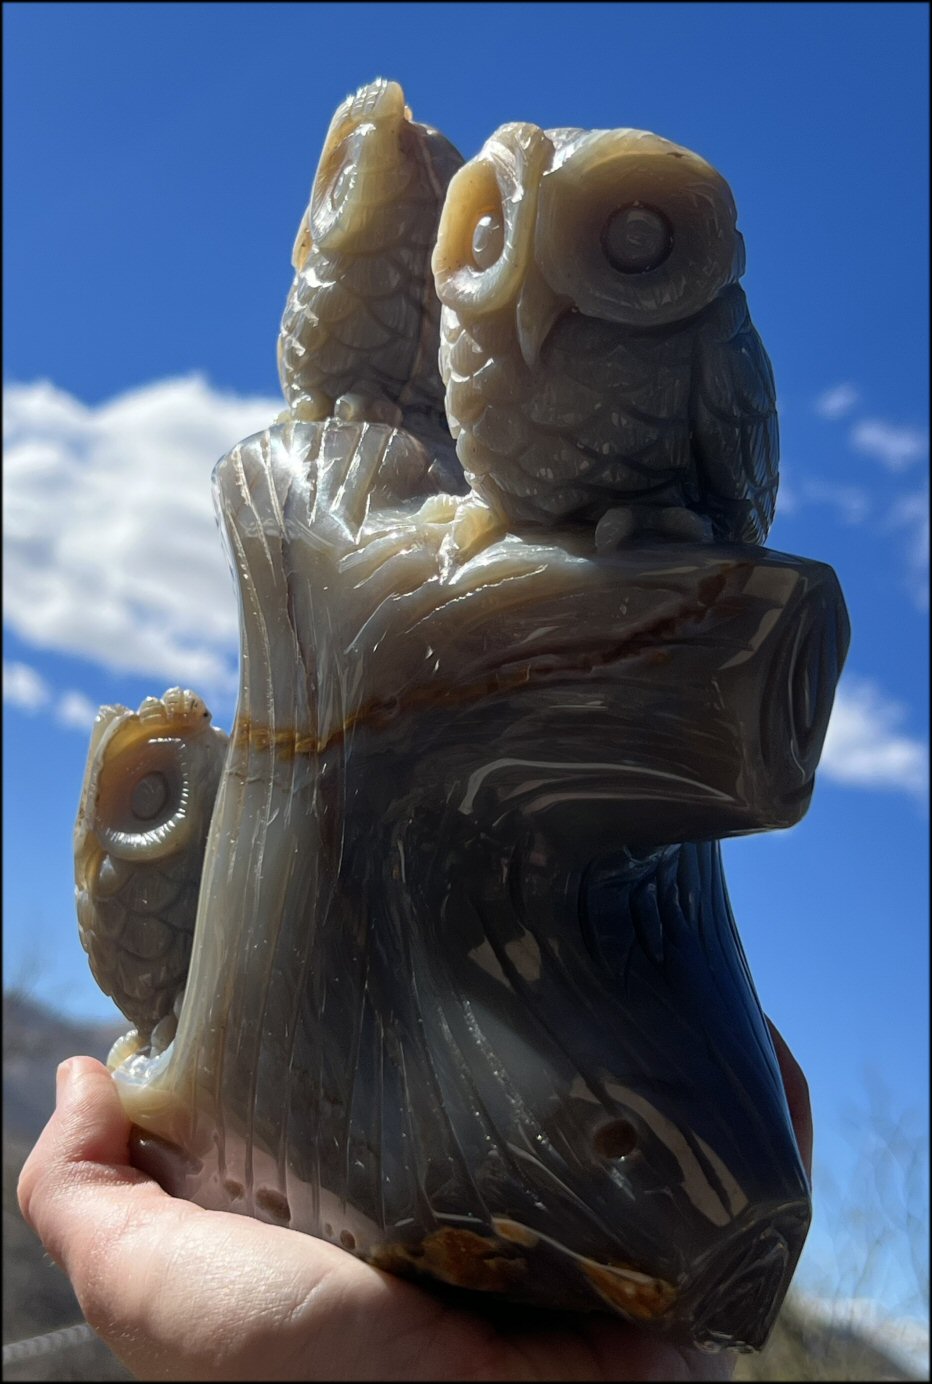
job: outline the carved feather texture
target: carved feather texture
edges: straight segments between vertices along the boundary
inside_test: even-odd
[[[376,93],[364,110],[358,94],[333,148],[328,140],[296,246],[296,273],[282,319],[278,350],[280,380],[289,408],[303,416],[330,416],[334,400],[350,393],[400,406],[412,431],[419,431],[417,414],[443,419],[443,387],[438,372],[439,306],[429,265],[446,184],[463,159],[439,132],[413,121]],[[330,221],[338,217],[344,233],[336,238],[325,229],[315,237],[315,207],[325,204]],[[340,162],[350,181],[341,198]],[[360,111],[365,120],[353,127]]]
[[[703,505],[711,517],[717,538],[763,544],[773,521],[778,483],[779,440],[775,385],[770,361],[751,321],[744,292],[736,286],[728,291],[710,314],[696,352],[696,366],[691,395],[693,447]]]
[[[477,471],[480,491],[521,520],[597,521],[610,506],[625,503],[682,506],[709,516],[718,540],[763,543],[773,517],[778,478],[778,435],[773,376],[762,344],[749,319],[743,292],[734,286],[723,303],[673,330],[633,332],[571,312],[556,325],[535,369],[528,369],[516,355],[493,357],[483,351],[483,327],[477,324],[476,335],[445,311],[444,338],[450,415],[479,447],[460,441],[461,459]]]
[[[778,431],[772,370],[737,281],[744,269],[744,250],[728,185],[699,157],[639,131],[564,132],[505,126],[451,183],[434,261],[442,303],[440,364],[450,425],[464,470],[472,485],[509,524],[596,524],[612,510],[629,508],[649,528],[666,511],[696,520],[711,540],[762,544],[772,523],[778,479]],[[629,214],[669,228],[654,268],[629,270],[611,260],[608,232]],[[468,246],[481,217],[506,215],[493,209],[496,186],[511,227],[497,263],[478,264]],[[572,274],[561,273],[558,251],[569,245],[575,258]],[[510,194],[511,181],[522,178],[519,197]],[[583,305],[601,304],[598,316]]]
[[[79,934],[96,981],[146,1039],[158,1023],[170,1015],[187,976],[197,911],[205,842],[227,744],[227,735],[210,724],[210,713],[197,695],[174,687],[161,698],[145,698],[137,713],[120,706],[101,709],[92,736],[75,830],[75,876]]]
[[[183,856],[160,866],[134,867],[120,890],[110,898],[94,898],[92,927],[80,926],[80,937],[89,955],[92,972],[100,988],[114,1000],[140,1031],[148,1034],[157,1022],[168,1015],[186,979],[190,958],[202,863]]]

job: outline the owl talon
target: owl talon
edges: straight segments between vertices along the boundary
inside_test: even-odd
[[[400,407],[387,399],[373,396],[360,392],[349,392],[338,397],[333,406],[333,416],[346,421],[378,423],[382,423],[394,428],[402,427],[403,413]]]
[[[291,405],[290,412],[284,415],[284,420],[292,419],[303,422],[316,422],[325,420],[333,415],[333,401],[321,392],[316,391],[298,397]]]
[[[594,537],[596,552],[610,551],[622,544],[636,532],[639,526],[638,516],[635,510],[630,507],[609,509],[601,518],[596,526]]]
[[[458,503],[448,532],[441,545],[441,568],[445,577],[454,568],[464,564],[482,550],[498,540],[505,531],[505,522],[477,495],[471,494]]]
[[[597,552],[610,551],[633,538],[645,536],[660,536],[684,542],[710,542],[713,536],[711,525],[704,517],[684,507],[632,506],[608,510],[597,523],[594,539]]]
[[[711,523],[701,515],[691,510],[680,507],[670,507],[657,510],[655,521],[657,532],[682,541],[701,542],[710,542],[713,536]]]

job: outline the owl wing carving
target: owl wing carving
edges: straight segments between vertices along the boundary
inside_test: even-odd
[[[697,337],[690,405],[692,445],[701,495],[700,507],[712,522],[714,536],[721,541],[763,544],[773,520],[778,483],[779,440],[775,387],[771,363],[750,317],[744,291],[737,284],[724,291],[708,313]]]

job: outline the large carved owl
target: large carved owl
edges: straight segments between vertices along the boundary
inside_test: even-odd
[[[437,430],[449,443],[437,362],[440,310],[429,261],[448,182],[464,160],[438,130],[413,120],[400,84],[379,78],[347,98],[336,111],[327,134],[308,205],[300,224],[291,256],[295,274],[282,321],[278,345],[279,376],[291,413],[307,420],[337,417],[393,423],[432,441]]]
[[[501,127],[450,182],[432,262],[442,309],[440,365],[457,453],[471,485],[508,524],[596,524],[596,546],[608,546],[639,532],[752,543],[763,543],[772,520],[778,481],[778,431],[772,370],[738,282],[746,262],[733,199],[725,180],[698,155],[643,130],[550,129],[515,122]]]

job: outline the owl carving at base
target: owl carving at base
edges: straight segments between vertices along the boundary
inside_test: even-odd
[[[772,369],[738,282],[746,263],[732,195],[724,179],[701,157],[656,135],[638,130],[541,129],[527,122],[504,124],[450,182],[432,262],[442,305],[440,363],[450,424],[460,461],[473,488],[508,527],[594,525],[596,548],[606,549],[639,535],[762,544],[772,523],[778,480],[778,430]]]

